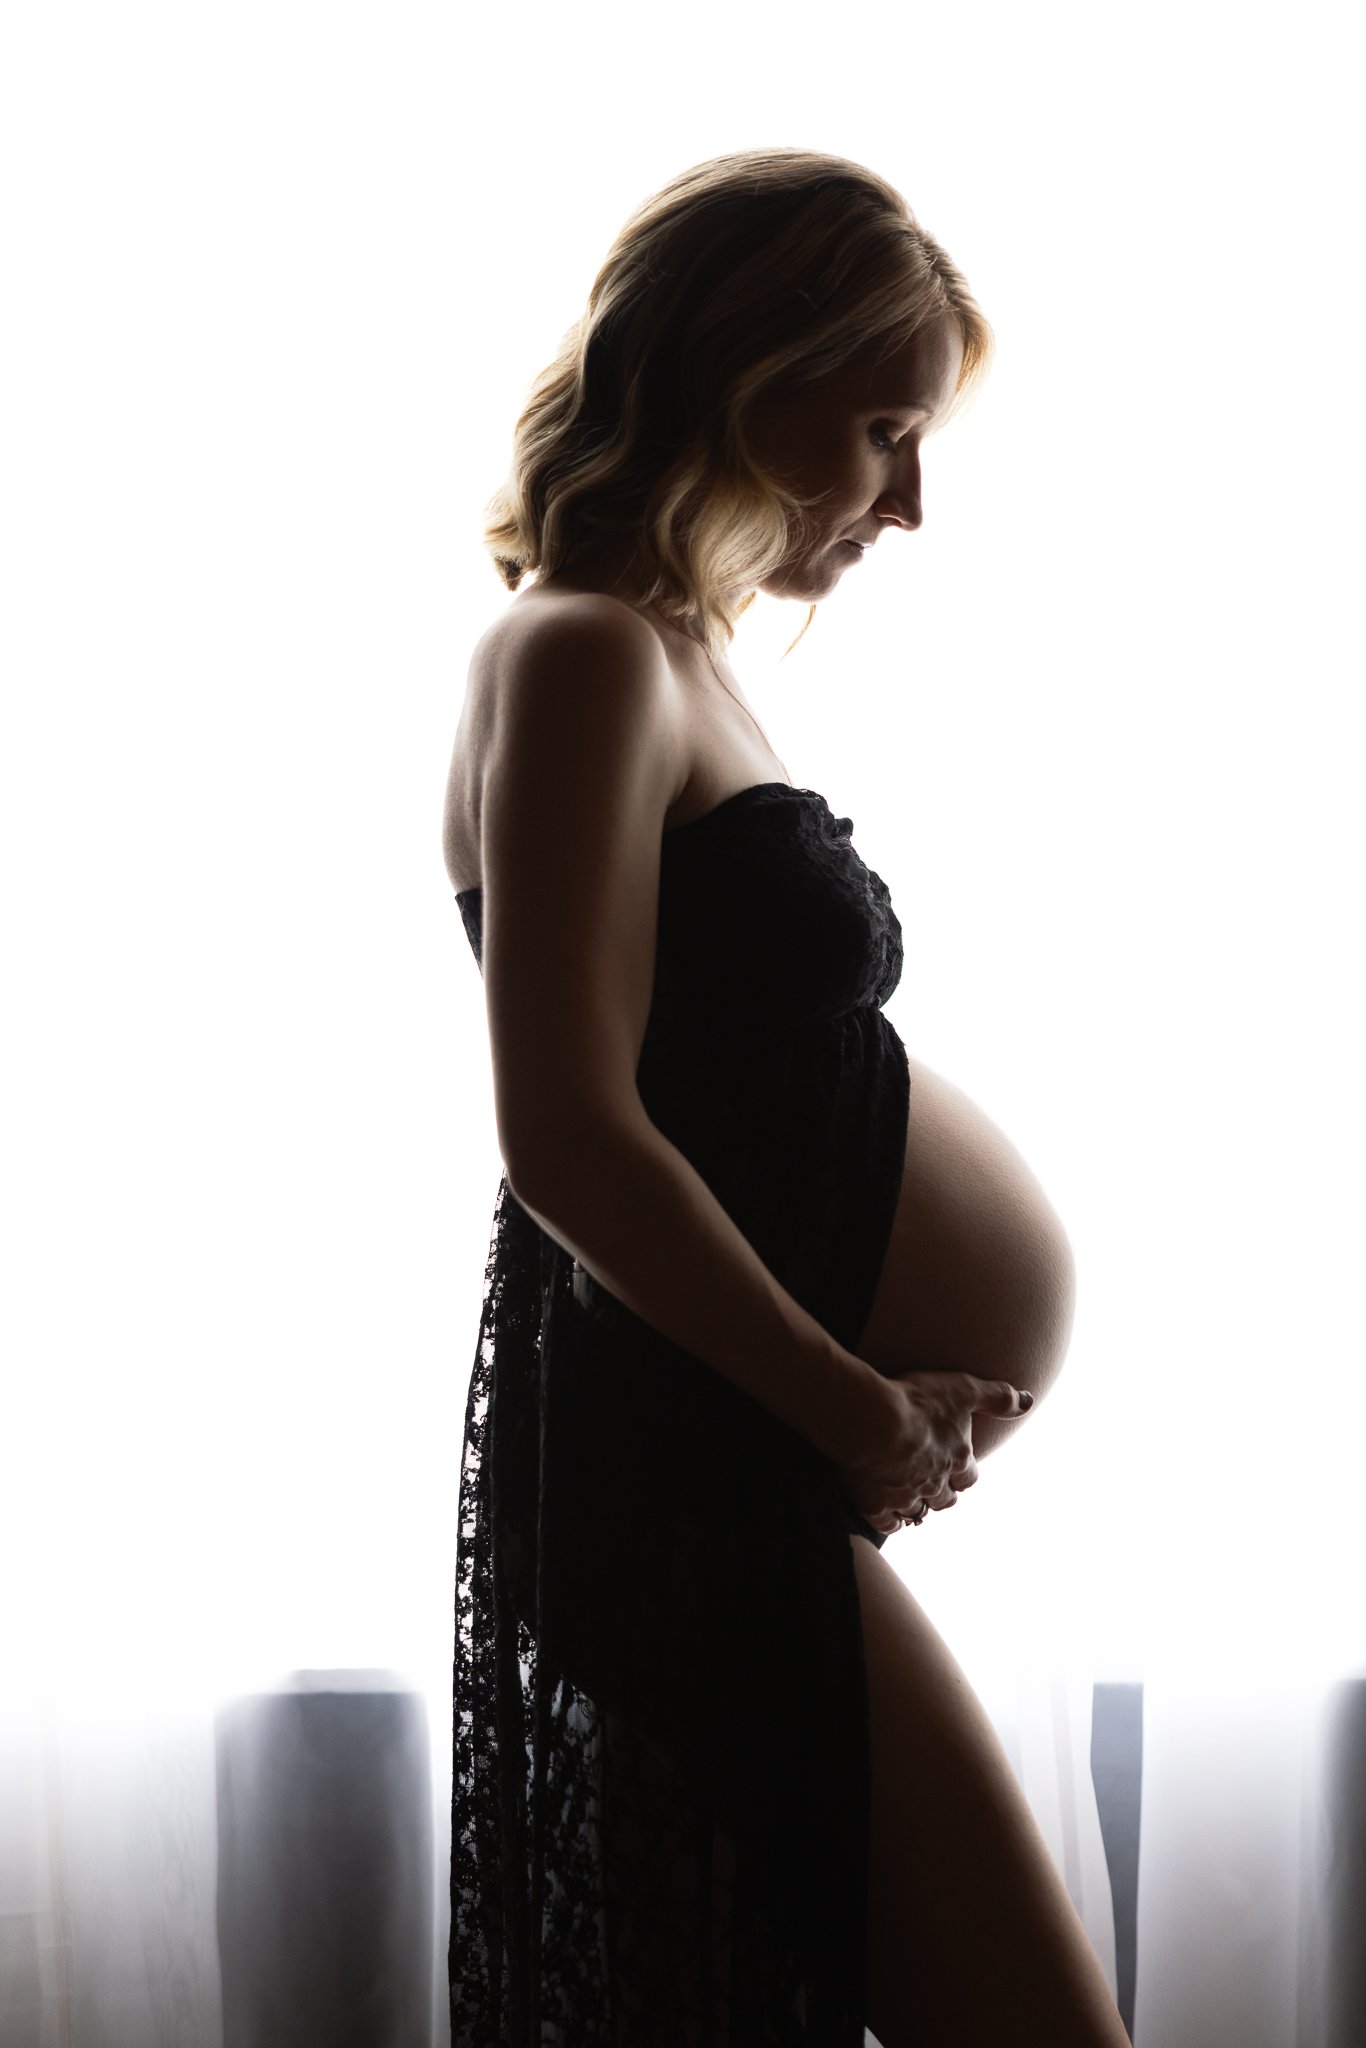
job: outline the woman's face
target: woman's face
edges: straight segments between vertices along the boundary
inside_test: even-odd
[[[749,442],[760,465],[807,498],[821,498],[809,516],[816,526],[816,539],[760,586],[771,595],[814,602],[826,596],[862,553],[852,542],[872,545],[886,527],[917,529],[922,520],[920,442],[940,421],[955,392],[963,353],[962,333],[954,316],[946,315],[904,347],[875,365],[869,350],[826,379],[789,396],[761,399],[749,423]]]

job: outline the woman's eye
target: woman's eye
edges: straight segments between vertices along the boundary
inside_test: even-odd
[[[875,426],[870,432],[873,443],[885,452],[895,452],[895,444],[888,433],[880,426]]]

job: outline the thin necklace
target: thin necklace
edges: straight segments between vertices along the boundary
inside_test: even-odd
[[[716,678],[723,690],[750,718],[768,750],[779,762],[790,785],[792,779],[786,765],[777,754],[761,725],[749,708],[728,686],[712,658],[704,640],[682,628],[675,625],[674,629],[700,646]],[[652,602],[651,607],[666,625],[671,624]]]

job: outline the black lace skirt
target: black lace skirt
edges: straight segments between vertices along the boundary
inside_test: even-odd
[[[862,2048],[869,1782],[867,1688],[850,1528],[881,1542],[843,1498],[832,1467],[811,1446],[721,1376],[662,1337],[593,1282],[517,1203],[504,1180],[496,1207],[481,1334],[467,1402],[458,1545],[450,1988],[453,2048],[760,2048]],[[904,1152],[906,1085],[903,1054],[879,1153],[846,1188],[846,1209],[832,1236],[830,1209],[782,1232],[756,1211],[746,1230],[782,1280],[846,1344],[862,1331],[885,1250]]]

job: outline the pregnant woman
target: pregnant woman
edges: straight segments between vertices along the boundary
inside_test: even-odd
[[[534,386],[485,540],[514,599],[476,645],[450,767],[445,864],[485,988],[502,1176],[466,1416],[458,1527],[450,1987],[453,2048],[862,2047],[865,2023],[888,2048],[1118,2048],[1127,2038],[1102,1973],[983,1708],[882,1547],[957,1501],[1061,1368],[1072,1312],[1071,1254],[1048,1201],[1012,1147],[964,1097],[908,1055],[882,1010],[902,971],[901,931],[888,891],[823,793],[792,785],[725,658],[734,622],[759,591],[818,604],[879,541],[887,574],[922,521],[920,450],[985,370],[992,336],[959,271],[882,178],[842,158],[764,149],[700,164],[647,201],[623,227],[558,358]],[[852,678],[832,716],[863,715],[872,747],[913,732],[902,696],[889,715],[874,678]]]

